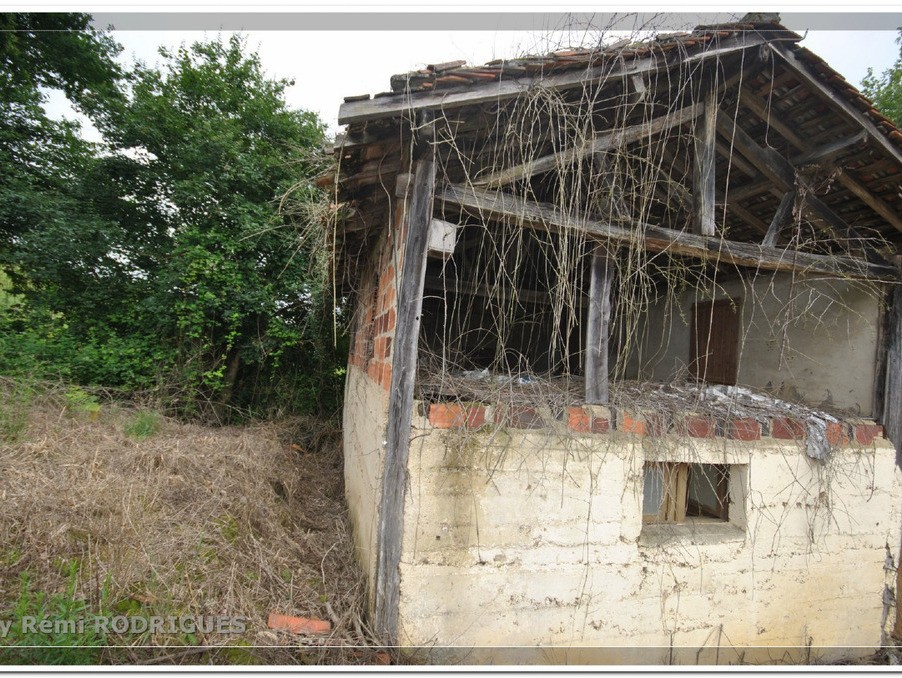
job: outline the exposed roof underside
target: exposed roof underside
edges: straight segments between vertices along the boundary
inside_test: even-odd
[[[338,118],[349,127],[335,147],[340,163],[336,196],[350,213],[338,228],[344,283],[354,281],[353,262],[388,222],[389,208],[419,111],[434,111],[436,139],[450,141],[455,151],[443,158],[440,182],[524,193],[541,198],[560,192],[564,179],[541,168],[559,168],[564,161],[578,164],[608,148],[647,145],[653,133],[660,142],[658,178],[653,197],[644,196],[641,186],[625,187],[626,208],[634,214],[641,196],[643,221],[660,228],[685,229],[692,201],[694,149],[686,123],[698,117],[698,84],[708,78],[717,83],[716,192],[718,235],[735,242],[788,246],[788,235],[767,234],[779,211],[806,211],[838,241],[844,238],[872,241],[876,258],[902,250],[902,134],[872,104],[817,56],[797,44],[801,37],[772,22],[699,27],[690,33],[665,35],[645,43],[620,43],[596,50],[571,50],[538,57],[495,61],[481,67],[466,67],[459,63],[441,64],[391,79],[393,91],[374,97],[349,97]],[[499,131],[522,111],[522,101],[541,90],[553,92],[559,105],[588,112],[593,135],[578,148],[562,146],[551,120],[537,125],[531,139],[499,139]],[[528,162],[503,148],[513,143],[530,146]],[[686,86],[686,73],[694,73],[696,85]],[[831,254],[820,245],[811,252]]]

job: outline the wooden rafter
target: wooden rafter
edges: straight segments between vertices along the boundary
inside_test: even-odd
[[[586,156],[603,153],[609,150],[640,140],[683,124],[698,117],[704,109],[703,104],[696,104],[642,123],[617,130],[610,130],[585,141],[583,144],[554,153],[508,168],[502,169],[482,177],[475,178],[472,182],[474,186],[496,187],[505,185],[517,180],[545,172],[551,171],[559,167],[568,165]]]
[[[818,152],[809,148],[809,144],[799,136],[781,120],[763,100],[751,92],[749,96],[742,97],[742,104],[748,108],[790,143],[803,153],[795,162],[804,162],[806,154]],[[855,195],[865,204],[895,228],[902,233],[902,219],[896,210],[885,203],[882,199],[875,195],[848,173],[844,171],[837,176],[838,182]],[[865,128],[865,132],[871,140],[872,134]]]
[[[866,131],[871,141],[883,150],[898,163],[902,165],[902,151],[897,147],[881,132],[876,127],[873,121],[827,87],[822,80],[813,70],[810,66],[804,63],[789,49],[781,45],[771,43],[768,47],[790,67],[808,87],[812,89],[835,110],[839,112],[857,128],[861,128]]]
[[[506,219],[540,231],[576,231],[584,233],[588,238],[627,245],[638,244],[650,251],[694,257],[712,262],[753,267],[764,270],[796,271],[854,278],[896,281],[896,273],[893,267],[846,256],[834,255],[827,256],[727,240],[717,237],[707,237],[646,224],[637,224],[632,228],[589,219],[575,221],[572,215],[564,215],[552,205],[533,202],[499,191],[452,185],[436,189],[436,199],[443,203],[461,208],[483,218]]]
[[[802,154],[798,155],[791,159],[792,164],[796,166],[801,166],[809,164],[832,162],[837,157],[865,141],[867,138],[867,134],[863,129],[857,133],[851,135],[840,139]]]
[[[779,190],[784,192],[796,189],[796,170],[789,161],[773,149],[761,147],[741,127],[725,117],[718,117],[718,126],[724,134],[732,136],[735,147]],[[867,244],[867,239],[847,223],[827,205],[810,192],[804,198],[804,206],[822,223],[827,227],[833,237],[839,240],[851,239],[860,242],[868,258],[876,262],[885,263],[882,257],[874,252]]]

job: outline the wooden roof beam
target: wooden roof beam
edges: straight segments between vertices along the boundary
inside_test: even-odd
[[[559,167],[568,165],[586,156],[602,153],[654,135],[693,120],[699,116],[704,109],[704,104],[696,104],[671,113],[663,115],[646,122],[616,130],[611,130],[585,141],[582,145],[537,158],[515,166],[499,170],[483,177],[476,177],[471,183],[476,186],[496,187],[505,185],[517,180],[554,170]]]
[[[819,163],[830,163],[837,157],[862,143],[867,139],[867,135],[866,131],[862,130],[857,133],[851,135],[840,139],[797,156],[791,159],[792,164],[796,166],[800,166]]]
[[[769,180],[773,182],[776,188],[784,192],[796,189],[796,170],[790,162],[773,149],[761,147],[739,126],[725,116],[718,116],[717,124],[722,133],[732,136],[735,147]],[[828,229],[834,238],[839,240],[848,239],[860,242],[869,259],[876,262],[885,263],[884,259],[867,244],[867,239],[848,224],[828,206],[812,194],[805,194],[804,204]]]
[[[555,75],[500,80],[496,83],[438,91],[411,92],[359,101],[344,102],[340,107],[338,121],[342,125],[353,124],[381,118],[405,115],[410,116],[417,110],[432,109],[441,110],[482,103],[495,103],[528,93],[540,80],[543,87],[559,89],[587,86],[594,82],[626,78],[639,74],[658,72],[680,65],[685,66],[716,59],[773,41],[755,32],[745,32],[727,42],[725,46],[708,48],[688,56],[679,50],[674,50],[673,58],[651,57],[624,62],[612,57],[611,61],[598,66],[570,71]],[[795,43],[799,38],[784,38]]]
[[[790,190],[784,194],[773,218],[762,241],[763,246],[771,247],[775,246],[780,233],[792,211],[797,195],[796,190]]]
[[[743,96],[741,103],[748,108],[789,142],[803,153],[795,162],[803,161],[806,155],[812,153],[818,153],[818,149],[810,150],[806,141],[802,139],[777,116],[772,114],[772,110],[757,95]],[[843,171],[836,180],[895,228],[902,233],[902,219],[896,210],[885,203],[882,199],[875,195],[853,177]],[[863,130],[869,139],[873,138],[873,131],[866,126]],[[892,154],[898,163],[899,152]],[[883,141],[889,143],[887,139],[881,135]],[[855,140],[854,135],[847,140]],[[880,145],[885,148],[885,144]]]
[[[588,218],[576,219],[547,204],[533,202],[496,190],[484,190],[471,187],[446,185],[436,190],[435,198],[439,202],[463,209],[483,219],[506,219],[536,230],[558,232],[583,232],[589,239],[607,241],[623,245],[637,244],[651,251],[692,257],[720,264],[730,264],[768,270],[793,271],[851,278],[896,281],[898,277],[894,267],[847,256],[833,255],[829,256],[727,240],[717,237],[708,237],[646,224],[636,224],[636,228],[629,228]]]
[[[868,133],[869,139],[873,142],[902,166],[902,151],[877,129],[875,123],[863,113],[855,108],[847,101],[842,99],[829,89],[809,65],[805,64],[789,49],[782,45],[768,44],[769,49],[778,56],[812,89],[828,102],[830,106],[839,112],[856,127],[861,127]]]

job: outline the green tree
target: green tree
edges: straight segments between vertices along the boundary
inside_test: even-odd
[[[277,198],[309,172],[308,155],[325,141],[323,126],[313,113],[291,110],[283,98],[290,81],[267,79],[256,54],[247,54],[243,38],[197,43],[173,52],[162,50],[163,64],[159,69],[138,65],[130,75],[131,101],[101,126],[117,153],[104,164],[110,181],[118,187],[120,200],[107,200],[109,217],[129,226],[121,241],[129,244],[120,257],[134,267],[132,277],[148,288],[128,311],[156,335],[168,339],[172,358],[171,379],[221,406],[231,402],[246,405],[253,399],[251,384],[272,379],[283,368],[310,372],[312,364],[285,365],[285,353],[304,346],[312,302],[308,257],[298,245],[298,232],[279,214]]]
[[[85,290],[97,288],[97,280],[119,265],[102,245],[113,225],[104,221],[84,198],[91,188],[86,181],[96,164],[98,148],[82,139],[78,123],[49,119],[45,110],[48,89],[61,89],[75,108],[96,120],[106,119],[123,101],[118,86],[121,73],[114,59],[121,49],[105,34],[92,29],[88,14],[0,14],[0,266],[13,281],[11,293],[25,296],[25,302],[7,306],[0,314],[0,370],[35,368],[34,360],[60,375],[73,378],[83,364],[88,344],[73,335],[61,311],[68,308],[68,299],[76,299],[83,310],[86,306]],[[81,248],[83,265],[93,257],[93,264],[71,267],[71,257],[61,257],[61,251],[71,247]],[[68,315],[83,322],[84,316],[76,312]]]
[[[172,53],[161,49],[161,67],[138,65],[123,75],[111,61],[119,48],[105,35],[91,30],[86,15],[67,15],[52,33],[37,17],[5,16],[19,31],[0,45],[8,70],[3,88],[0,152],[0,262],[26,300],[0,316],[0,371],[26,368],[87,383],[136,388],[165,385],[180,410],[225,415],[230,405],[262,413],[278,405],[283,411],[335,406],[335,355],[322,348],[323,306],[296,223],[280,215],[279,199],[290,187],[314,200],[316,191],[308,181],[311,151],[324,143],[324,127],[314,114],[289,109],[283,97],[289,81],[267,79],[256,54],[248,53],[242,37],[184,46]],[[47,119],[39,84],[62,88],[105,136],[99,147],[82,140],[77,124]],[[70,68],[61,54],[84,52],[84,68]]]
[[[77,123],[49,120],[44,109],[48,89],[61,89],[78,110],[93,118],[104,118],[120,101],[116,84],[120,74],[114,59],[120,48],[107,36],[90,28],[88,14],[0,14],[0,170],[0,237],[9,238],[43,220],[81,215],[82,209],[72,210],[70,188],[73,179],[94,154],[94,148],[81,140]]]
[[[862,92],[874,102],[879,110],[894,122],[897,127],[902,127],[902,30],[900,30],[896,41],[900,48],[900,54],[894,65],[886,70],[878,77],[870,67],[868,70],[868,75],[862,80]]]

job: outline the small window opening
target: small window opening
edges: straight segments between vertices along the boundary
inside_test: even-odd
[[[682,523],[688,518],[707,518],[725,521],[729,520],[729,466],[725,465],[672,462],[646,462],[644,469],[643,496],[643,523]]]

